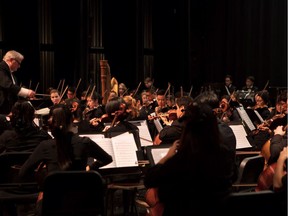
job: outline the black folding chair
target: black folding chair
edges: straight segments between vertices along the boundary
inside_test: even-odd
[[[50,174],[45,178],[44,182],[43,191],[42,214],[44,216],[87,216],[104,215],[105,211],[105,202],[104,204],[106,185],[102,177],[98,172],[94,171],[60,171],[58,172],[54,172]]]
[[[26,205],[35,204],[38,196],[38,185],[34,176],[31,176],[31,178],[24,182],[20,181],[18,178],[18,173],[20,168],[28,158],[32,154],[29,152],[5,152],[0,155],[0,209],[2,210],[2,214],[11,214],[16,212],[16,206],[22,205]]]
[[[263,171],[265,163],[265,158],[261,155],[257,155],[255,156],[247,157],[242,160],[239,167],[239,171],[237,180],[233,183],[233,188],[235,192],[242,190],[253,190],[256,188],[259,175]]]

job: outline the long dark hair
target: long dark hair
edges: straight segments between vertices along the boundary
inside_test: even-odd
[[[185,152],[190,155],[198,155],[198,153],[208,152],[212,152],[216,150],[219,150],[220,146],[220,136],[216,117],[213,112],[212,108],[208,104],[204,104],[198,105],[194,103],[188,106],[182,121],[185,121],[185,125],[180,141],[179,152]]]
[[[12,115],[11,116],[11,124],[14,129],[18,132],[24,131],[26,128],[30,128],[32,126],[36,127],[36,125],[33,120],[35,116],[35,110],[31,103],[28,101],[17,101],[13,106],[11,110]]]
[[[54,137],[56,142],[58,163],[60,167],[61,170],[68,170],[71,168],[72,164],[72,159],[73,151],[71,143],[72,136],[73,134],[70,130],[70,128],[72,124],[73,119],[72,118],[72,114],[68,107],[62,104],[58,104],[53,107],[52,115],[52,119],[51,126],[50,124],[52,134]]]

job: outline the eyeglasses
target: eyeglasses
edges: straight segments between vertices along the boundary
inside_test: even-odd
[[[18,64],[20,67],[21,63],[21,62],[14,58],[14,59]]]

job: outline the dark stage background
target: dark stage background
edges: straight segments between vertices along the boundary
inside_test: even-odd
[[[129,89],[134,89],[148,76],[154,77],[156,87],[166,89],[169,81],[173,87],[174,91],[178,91],[181,85],[186,92],[193,86],[193,95],[197,94],[203,86],[212,85],[223,82],[225,74],[231,74],[234,78],[234,84],[240,88],[244,85],[245,77],[249,75],[255,76],[257,85],[261,90],[269,80],[268,88],[275,89],[287,86],[287,0],[198,0],[81,0],[72,1],[40,0],[1,0],[0,5],[0,57],[8,50],[14,49],[24,54],[25,58],[20,70],[16,74],[24,85],[34,87],[39,82],[39,91],[43,92],[50,86],[57,87],[59,81],[65,79],[66,84],[76,86],[80,78],[82,79],[79,91],[86,89],[89,84],[96,84],[98,92],[101,89],[99,59],[107,59],[111,69],[111,73],[119,82],[124,82]]]

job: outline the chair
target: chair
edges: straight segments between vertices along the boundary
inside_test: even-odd
[[[233,183],[233,188],[235,192],[241,190],[254,190],[257,185],[258,178],[260,174],[263,170],[264,169],[265,161],[264,157],[261,155],[257,155],[255,156],[247,157],[242,160],[239,167],[238,176],[237,180]]]
[[[105,195],[106,185],[103,180],[102,176],[96,171],[58,171],[50,174],[45,178],[43,188],[42,216],[47,216],[95,216],[95,215],[99,216],[104,215],[105,209],[104,199]]]
[[[222,212],[218,215],[229,216],[231,215],[236,216],[241,216],[245,215],[248,216],[253,215],[270,216],[271,214],[279,216],[287,216],[287,197],[286,200],[286,208],[283,204],[283,196],[278,193],[268,190],[264,191],[256,192],[236,192],[232,193],[228,196],[224,202],[224,207],[223,205]]]
[[[31,179],[27,180],[27,182],[23,182],[19,181],[18,176],[19,169],[28,158],[32,154],[29,152],[5,152],[0,155],[0,208],[3,214],[7,214],[7,212],[12,212],[16,211],[15,205],[20,206],[18,205],[35,204],[37,199],[38,193],[38,185],[34,176],[31,176]]]

